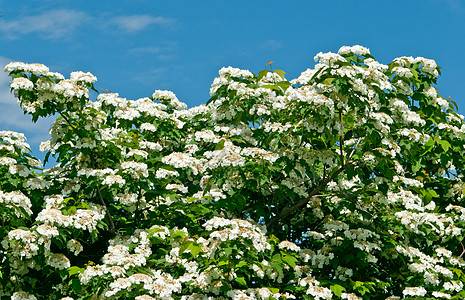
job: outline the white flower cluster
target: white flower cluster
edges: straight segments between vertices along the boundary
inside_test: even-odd
[[[465,263],[443,244],[414,248],[410,241],[421,243],[430,234],[442,242],[461,235],[465,208],[455,204],[464,196],[462,179],[455,170],[459,157],[455,148],[465,133],[464,117],[448,114],[449,101],[439,96],[434,87],[424,88],[422,96],[437,115],[432,119],[414,102],[412,81],[436,78],[439,70],[435,62],[424,58],[400,57],[388,66],[375,61],[366,47],[341,47],[337,53],[319,53],[315,56],[316,66],[304,72],[288,86],[281,73],[269,71],[259,80],[251,71],[229,67],[221,69],[210,90],[215,99],[211,104],[189,109],[170,91],[157,90],[149,97],[129,101],[115,93],[101,93],[94,102],[89,100],[89,89],[97,79],[92,73],[72,72],[69,80],[37,64],[10,63],[4,70],[24,76],[14,78],[9,86],[20,98],[20,104],[26,112],[33,113],[55,104],[65,110],[65,116],[51,126],[51,140],[40,146],[42,151],[78,153],[61,165],[37,175],[33,170],[39,162],[29,159],[26,167],[18,156],[30,151],[23,135],[0,131],[0,151],[7,151],[0,159],[0,168],[21,180],[21,186],[35,195],[44,194],[45,207],[40,207],[31,227],[9,228],[2,243],[15,274],[25,274],[41,260],[51,268],[65,270],[79,257],[88,241],[82,238],[83,230],[97,237],[97,228],[102,228],[105,215],[124,213],[124,222],[132,214],[149,226],[115,233],[99,265],[88,265],[78,276],[85,290],[104,282],[103,297],[118,298],[127,293],[138,299],[209,299],[227,297],[234,299],[300,298],[304,294],[313,299],[333,299],[335,292],[317,280],[339,279],[344,286],[359,281],[360,269],[348,262],[335,266],[341,249],[354,257],[364,257],[363,265],[375,264],[386,259],[383,226],[378,227],[367,216],[386,212],[385,218],[392,229],[389,233],[397,244],[394,255],[406,256],[402,266],[421,282],[410,287],[402,286],[403,296],[449,298],[464,288],[450,267],[461,268]],[[235,201],[238,190],[266,210],[246,206],[236,214],[257,219],[250,221],[232,218],[234,214],[226,206],[211,219],[194,215],[198,209]],[[18,215],[34,216],[31,200],[19,191],[0,191],[0,204]],[[261,224],[281,218],[282,209],[298,204],[301,209],[269,226],[272,233],[292,232],[304,223],[303,235],[276,242]],[[414,174],[404,161],[415,151],[421,154],[422,162],[439,166],[439,172],[428,174],[426,169]],[[188,228],[178,229],[153,224],[177,222],[179,215],[194,219],[195,235]],[[449,147],[454,159],[446,163],[433,156],[451,140]],[[433,186],[439,178],[449,192],[432,201],[423,195],[443,192]],[[273,288],[273,283],[295,286],[296,296]],[[253,282],[254,288],[239,289],[227,282]],[[61,240],[63,253],[51,246],[54,239],[69,234]],[[355,293],[341,293],[341,299],[362,299]],[[96,193],[107,205],[95,205]],[[451,203],[446,209],[439,199],[443,196]],[[395,176],[383,174],[383,167],[395,172]],[[173,210],[160,212],[164,204]],[[267,178],[255,178],[257,173],[266,174]],[[436,126],[424,127],[431,119]],[[433,142],[435,148],[422,149]],[[83,135],[73,139],[76,130]],[[18,299],[23,291],[12,295]]]
[[[359,56],[363,56],[368,55],[370,54],[370,50],[368,48],[358,45],[354,45],[356,46],[343,46],[338,50],[338,54],[343,55],[349,54],[351,53],[355,54]]]
[[[232,220],[216,217],[209,220],[203,225],[207,231],[213,231],[210,233],[210,238],[214,240],[224,241],[240,239],[248,239],[252,241],[253,245],[258,252],[262,252],[266,250],[271,248],[271,246],[267,241],[264,229],[257,227],[259,226],[254,225],[247,221],[238,219],[232,219]],[[222,228],[224,229],[215,231],[212,230]]]
[[[21,207],[28,216],[32,215],[32,211],[31,209],[32,205],[30,199],[26,196],[20,191],[6,192],[6,193],[0,190],[0,205],[3,205],[8,208],[14,210],[15,213],[17,217],[22,217],[21,213],[17,207]]]
[[[3,142],[4,143],[0,144],[0,149],[5,149],[9,151],[7,152],[15,152],[15,148],[19,149],[21,153],[29,152],[31,150],[29,144],[25,143],[26,139],[24,135],[24,134],[11,131],[0,131],[0,137]],[[5,143],[7,144],[2,144]]]
[[[98,223],[106,216],[103,210],[100,206],[93,204],[88,204],[91,209],[76,209],[75,213],[68,215],[64,215],[61,210],[63,207],[63,196],[59,195],[55,196],[48,196],[45,198],[46,206],[37,216],[36,220],[50,225],[54,225],[60,227],[67,227],[82,230],[86,230],[90,232],[96,230]]]
[[[153,94],[152,97],[154,99],[168,100],[169,106],[174,109],[180,110],[188,108],[186,104],[179,101],[173,92],[169,91],[156,90]]]
[[[131,175],[135,178],[139,178],[140,176],[144,177],[148,177],[149,173],[148,175],[147,165],[144,163],[132,161],[127,161],[129,162],[124,162],[121,164],[121,168],[122,168],[124,173],[127,173]]]

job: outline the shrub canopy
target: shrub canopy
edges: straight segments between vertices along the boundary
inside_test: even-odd
[[[24,112],[32,116],[32,120],[53,115],[57,117],[50,130],[51,139],[41,144],[47,160],[51,154],[59,164],[46,170],[32,154],[23,134],[7,131],[0,132],[0,261],[0,295],[20,299],[300,299],[463,299],[465,214],[463,173],[465,169],[465,124],[453,101],[442,98],[435,87],[440,69],[432,59],[401,57],[386,65],[377,62],[367,49],[361,46],[344,47],[337,53],[320,53],[315,56],[316,66],[288,82],[284,71],[269,69],[255,73],[230,67],[221,69],[211,88],[211,98],[206,104],[188,109],[172,92],[158,90],[150,97],[129,101],[115,93],[101,92],[95,101],[89,100],[89,92],[98,92],[94,86],[97,77],[89,73],[73,72],[68,79],[40,64],[10,63],[4,68],[12,78],[10,86]]]

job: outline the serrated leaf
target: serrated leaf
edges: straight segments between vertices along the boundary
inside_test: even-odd
[[[182,255],[189,247],[192,243],[192,241],[188,241],[184,242],[181,246],[179,251],[179,255]]]
[[[245,144],[247,143],[243,140],[238,138],[230,138],[231,141],[234,141]]]
[[[448,151],[451,146],[449,142],[445,140],[438,140],[438,142],[443,150],[446,152]]]
[[[326,78],[323,83],[327,85],[329,85],[333,82],[334,78]]]
[[[287,73],[282,70],[274,70],[274,72],[278,74],[284,81],[285,79],[285,74]]]
[[[244,261],[240,261],[236,266],[236,268],[240,268],[248,264],[248,263]]]
[[[275,288],[269,287],[271,288],[267,288],[274,294],[276,294],[280,292],[281,291],[277,288]]]
[[[338,297],[340,297],[345,290],[346,290],[345,288],[341,286],[336,284],[337,285],[334,285],[330,286],[330,290]]]
[[[284,92],[285,91],[289,88],[289,87],[291,84],[290,82],[286,81],[280,81],[282,82],[278,82],[277,85],[278,86],[282,88]]]
[[[243,286],[247,286],[247,283],[244,277],[236,277],[234,280],[238,283]]]
[[[224,148],[225,141],[223,138],[221,141],[216,144],[215,149],[216,150],[220,150]]]
[[[189,247],[189,251],[190,250],[193,257],[197,257],[197,256],[201,250],[201,246],[194,243],[191,243]]]
[[[427,191],[433,198],[437,198],[440,196],[435,192],[437,191],[431,190],[427,190]]]
[[[85,269],[84,268],[76,267],[78,266],[73,266],[69,268],[68,269],[68,274],[71,276],[79,273],[83,273]]]
[[[48,151],[45,156],[44,161],[44,167],[45,165],[48,161],[51,153],[52,152]]]
[[[283,259],[290,267],[295,268],[297,260],[295,257],[289,255],[285,255],[283,258]]]
[[[263,77],[267,75],[268,72],[271,72],[268,70],[264,70],[260,71],[257,75],[256,82],[259,82]]]

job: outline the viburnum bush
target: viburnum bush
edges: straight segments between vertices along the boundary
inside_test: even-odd
[[[0,296],[15,299],[315,299],[463,299],[465,215],[464,182],[465,123],[454,102],[441,97],[435,89],[439,68],[432,59],[401,57],[386,65],[377,62],[366,47],[345,45],[336,53],[320,53],[315,56],[316,65],[289,82],[283,70],[264,70],[257,73],[230,67],[221,69],[210,90],[212,98],[205,104],[188,109],[172,92],[156,90],[151,97],[128,101],[115,93],[100,93],[94,102],[88,97],[97,79],[91,73],[72,72],[69,80],[40,64],[10,63],[4,68],[12,78],[10,86],[24,112],[32,116],[32,120],[53,115],[57,119],[50,128],[51,139],[41,144],[47,160],[51,154],[58,164],[46,170],[32,154],[23,134],[7,131],[0,131]]]

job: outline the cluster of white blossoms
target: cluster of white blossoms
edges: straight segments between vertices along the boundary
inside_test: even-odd
[[[36,220],[54,226],[72,228],[80,230],[86,230],[90,232],[96,230],[98,223],[102,221],[105,215],[103,209],[98,205],[90,203],[86,205],[90,208],[88,209],[84,209],[80,208],[76,209],[74,213],[70,214],[63,214],[62,209],[64,208],[63,195],[58,195],[54,196],[49,196],[45,197],[46,207],[37,215]]]
[[[20,191],[15,191],[4,193],[4,192],[0,190],[0,203],[1,205],[14,211],[17,217],[21,217],[21,213],[18,208],[22,208],[27,215],[31,215],[32,213],[31,209],[32,205],[29,198],[26,196]]]
[[[8,178],[0,186],[0,207],[9,211],[8,219],[24,217],[17,225],[7,227],[2,238],[2,261],[11,274],[27,274],[32,269],[39,272],[39,262],[45,263],[50,272],[60,272],[54,291],[58,297],[100,293],[106,298],[165,299],[336,299],[360,299],[364,297],[457,297],[464,287],[457,270],[465,265],[456,250],[464,236],[463,186],[461,173],[465,127],[463,117],[449,112],[450,102],[440,96],[434,86],[439,69],[434,61],[423,58],[400,57],[388,66],[375,61],[368,48],[357,46],[341,47],[337,53],[317,53],[315,66],[289,82],[281,70],[265,70],[256,75],[249,71],[230,67],[221,69],[210,90],[212,98],[207,104],[189,109],[170,91],[155,90],[152,96],[134,100],[123,99],[116,93],[101,93],[94,102],[88,98],[97,78],[90,73],[72,72],[69,79],[38,64],[10,63],[4,69],[16,75],[10,85],[23,109],[34,117],[58,113],[62,116],[50,127],[51,139],[40,148],[49,151],[61,164],[36,175],[39,162],[27,156],[30,150],[23,135],[0,130],[0,169]],[[36,297],[23,291],[29,279],[20,279],[7,294],[15,299]],[[68,271],[75,284],[60,281]],[[394,295],[385,287],[392,283],[400,295]],[[408,280],[391,283],[409,273]]]

